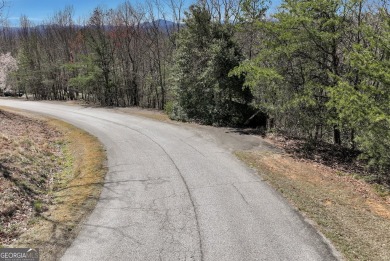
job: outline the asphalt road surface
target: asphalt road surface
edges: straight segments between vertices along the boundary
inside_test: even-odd
[[[216,130],[208,135],[206,130],[199,131],[196,127],[165,123],[140,117],[128,115],[108,109],[89,108],[60,104],[18,101],[7,99],[0,99],[0,106],[8,106],[45,114],[61,119],[89,132],[99,138],[106,148],[108,157],[108,172],[99,202],[90,216],[82,225],[81,231],[61,260],[232,260],[236,261],[257,260],[337,260],[334,250],[280,195],[271,188],[255,173],[234,157],[226,145],[232,141],[220,142]],[[231,134],[232,140],[240,138],[239,134]],[[250,137],[257,140],[261,144],[260,138]]]

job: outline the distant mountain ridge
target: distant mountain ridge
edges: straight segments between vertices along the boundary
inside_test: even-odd
[[[169,30],[179,25],[180,27],[184,25],[182,23],[178,24],[178,23],[163,19],[158,19],[154,21],[149,21],[141,23],[141,26],[145,28],[149,28],[153,27],[157,25],[160,29]],[[47,26],[59,26],[56,24],[42,24],[34,26],[31,28],[36,28],[43,29]],[[12,26],[8,27],[4,27],[14,32],[19,32],[22,28],[18,26]],[[82,28],[86,26],[82,25],[74,24],[73,26],[77,28]],[[113,28],[116,26],[108,26],[105,28]],[[0,30],[1,29],[5,28],[2,26],[0,26]]]
[[[168,20],[163,19],[159,19],[151,22],[144,22],[143,25],[146,26],[153,26],[157,25],[159,28],[170,29],[178,25],[179,24]]]

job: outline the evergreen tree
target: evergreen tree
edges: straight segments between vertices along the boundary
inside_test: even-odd
[[[356,140],[358,147],[363,151],[363,157],[369,160],[369,165],[386,173],[387,175],[390,168],[390,93],[389,89],[390,83],[390,17],[383,12],[375,16],[380,22],[376,27],[380,29],[376,32],[372,26],[363,25],[361,29],[365,37],[364,42],[354,45],[350,52],[346,54],[349,65],[352,69],[350,73],[341,78],[337,86],[329,90],[331,99],[328,105],[336,108],[340,122],[348,126],[356,131]]]
[[[190,7],[190,12],[186,14],[186,27],[181,30],[179,38],[179,47],[176,53],[176,62],[174,75],[176,86],[177,105],[173,112],[173,117],[185,120],[194,120],[208,124],[228,125],[232,124],[235,125],[242,124],[250,111],[249,103],[252,98],[249,88],[243,88],[243,78],[236,76],[228,77],[230,70],[238,65],[242,57],[236,45],[233,41],[233,27],[227,23],[223,25],[213,21],[209,11],[205,7],[195,5]]]
[[[89,100],[93,96],[92,94],[101,92],[99,87],[102,83],[101,78],[102,73],[100,68],[96,65],[95,61],[95,57],[92,55],[86,55],[80,57],[79,61],[70,63],[68,63],[63,66],[69,74],[74,76],[69,78],[68,85],[70,87],[74,90],[81,93],[83,99]],[[92,101],[97,102],[96,99]]]
[[[334,127],[334,143],[341,143],[339,127],[329,125],[335,114],[325,105],[328,100],[327,88],[338,85],[336,76],[341,74],[343,65],[339,56],[339,52],[343,44],[343,36],[348,25],[346,7],[342,1],[336,0],[305,1],[301,0],[287,0],[282,3],[280,12],[274,15],[275,21],[265,21],[260,24],[265,36],[263,40],[263,46],[257,57],[244,63],[234,71],[234,75],[246,74],[246,85],[251,86],[254,93],[258,95],[259,106],[265,109],[271,120],[276,119],[276,127],[281,127],[296,136],[310,137],[314,139],[322,138],[322,131]],[[274,127],[271,122],[270,127]]]
[[[114,59],[113,54],[114,50],[112,44],[107,36],[110,29],[106,26],[105,20],[108,14],[103,10],[97,7],[89,20],[89,30],[87,30],[87,41],[92,50],[94,58],[94,63],[98,65],[101,73],[101,80],[102,88],[98,94],[98,98],[99,102],[103,105],[110,106],[114,105],[114,99],[115,95],[114,90],[115,84],[112,76]]]

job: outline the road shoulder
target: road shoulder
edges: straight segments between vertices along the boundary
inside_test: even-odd
[[[276,153],[251,150],[253,151],[240,151],[236,152],[237,157],[254,169],[273,187],[278,191],[305,217],[310,219],[317,230],[324,234],[348,260],[388,260],[390,256],[390,196],[381,195],[375,190],[374,186],[345,172],[337,171],[329,167],[313,162],[293,158],[287,154]]]

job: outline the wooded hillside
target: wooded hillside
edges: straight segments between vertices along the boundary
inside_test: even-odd
[[[200,0],[184,11],[185,0],[171,0],[164,4],[150,1],[139,7],[125,2],[113,11],[97,7],[87,19],[75,21],[71,6],[56,13],[43,24],[35,25],[26,17],[21,17],[19,28],[9,27],[6,22],[1,29],[0,53],[12,61],[7,63],[2,57],[1,64],[9,64],[16,58],[17,66],[1,66],[0,88],[12,88],[24,92],[29,99],[49,99],[54,100],[79,99],[107,106],[136,106],[163,109],[174,119],[199,122],[208,124],[241,126],[251,124],[265,125],[268,130],[317,142],[328,142],[362,152],[361,156],[369,167],[381,174],[381,179],[390,180],[390,17],[388,0],[319,0],[315,1],[285,0],[277,10],[268,10],[270,3],[266,0]]]

